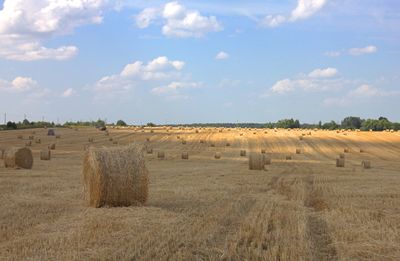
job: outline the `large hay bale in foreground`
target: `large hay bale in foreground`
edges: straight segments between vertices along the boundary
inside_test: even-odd
[[[252,170],[263,170],[265,165],[266,159],[266,158],[265,154],[259,153],[250,153],[249,158],[249,169]],[[269,162],[270,164],[270,161]]]
[[[31,150],[28,148],[18,148],[15,147],[5,150],[4,155],[4,164],[6,168],[18,168],[31,169],[33,165],[33,158]]]
[[[43,149],[45,150],[41,150],[40,155],[40,159],[43,160],[50,160],[51,158],[51,150],[49,149]]]
[[[85,153],[83,161],[83,176],[85,197],[90,207],[115,206],[128,206],[139,203],[145,203],[148,197],[148,171],[145,165],[145,159],[143,153],[143,147],[133,144],[130,145],[110,148],[98,148],[90,147]]]
[[[336,159],[336,167],[345,167],[345,159],[343,158],[340,158]]]

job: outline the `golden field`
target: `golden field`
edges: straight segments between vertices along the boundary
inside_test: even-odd
[[[0,159],[0,260],[301,260],[400,260],[400,132],[348,132],[318,131],[282,130],[255,130],[200,128],[196,129],[162,128],[144,129],[109,129],[109,136],[93,128],[55,129],[61,138],[47,136],[47,129],[36,129],[34,136],[41,139],[41,144],[32,143],[35,164],[31,170],[5,168]],[[83,198],[82,161],[85,145],[102,146],[119,146],[133,141],[140,142],[153,149],[153,154],[146,154],[146,161],[150,174],[149,199],[145,205],[119,208],[88,208]],[[33,130],[0,131],[0,147],[23,146]],[[248,170],[248,155],[262,150],[273,160],[263,171]],[[51,161],[40,161],[40,150],[56,142]],[[346,147],[348,150],[345,168],[336,168],[336,160]],[[362,169],[361,160],[371,160],[372,169]],[[157,159],[158,151],[165,151],[165,159]],[[188,152],[189,160],[180,159],[182,152]],[[240,157],[240,150],[246,150],[247,157]],[[221,152],[221,159],[214,159],[215,152]],[[17,135],[23,135],[24,139],[17,139]],[[296,154],[296,149],[300,149],[302,154]],[[93,144],[87,141],[93,137]],[[285,160],[290,155],[293,160]]]

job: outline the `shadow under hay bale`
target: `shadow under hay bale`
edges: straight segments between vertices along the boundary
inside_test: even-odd
[[[363,149],[358,150],[361,152],[359,153],[364,153],[366,151]]]
[[[370,169],[371,167],[371,162],[366,160],[363,160],[361,164],[363,169]]]
[[[188,160],[189,158],[189,156],[188,152],[183,152],[181,156],[182,159]]]
[[[41,151],[40,154],[40,159],[43,160],[50,160],[51,158],[51,150],[47,149],[45,149]]]
[[[160,159],[164,159],[165,157],[165,152],[161,151],[160,150],[157,154],[157,157]]]
[[[148,171],[145,164],[145,159],[143,153],[143,147],[136,144],[129,144],[131,145],[111,148],[89,148],[85,153],[83,161],[83,176],[85,197],[90,207],[99,207],[108,206],[112,207],[123,206],[128,206],[146,202],[148,197]]]
[[[246,150],[241,150],[240,152],[240,156],[244,157],[245,155],[246,157]]]
[[[341,167],[341,168],[345,167],[345,159],[343,158],[338,158],[340,159],[336,159],[336,167]]]
[[[6,168],[16,168],[31,169],[33,165],[33,158],[31,150],[28,148],[18,148],[15,147],[5,150],[4,155],[4,164]]]

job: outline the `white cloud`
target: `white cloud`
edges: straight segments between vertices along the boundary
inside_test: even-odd
[[[298,2],[297,6],[291,13],[291,15],[289,19],[291,21],[295,21],[301,19],[305,19],[313,15],[317,12],[326,4],[326,0],[298,0]]]
[[[341,53],[340,51],[329,51],[324,53],[325,56],[334,57],[338,57],[342,54]]]
[[[350,55],[357,56],[368,54],[374,53],[378,50],[376,46],[371,45],[361,48],[352,48],[348,51]]]
[[[290,92],[294,90],[294,83],[289,79],[285,79],[277,82],[271,87],[271,91],[274,93],[280,94],[284,94]]]
[[[225,52],[222,51],[220,52],[216,55],[215,59],[220,60],[224,60],[229,58],[229,54]]]
[[[298,0],[296,8],[292,10],[291,14],[289,16],[285,16],[281,14],[273,15],[268,15],[260,22],[261,26],[272,27],[276,27],[286,22],[294,22],[298,20],[306,19],[312,16],[325,6],[327,0]]]
[[[0,78],[0,91],[15,92],[26,92],[30,90],[31,90],[37,86],[37,82],[31,78],[27,77],[22,77],[21,78],[20,76],[11,81],[1,80]]]
[[[5,0],[3,4],[3,8],[0,12],[0,56],[12,60],[28,61],[46,59],[52,59],[61,60],[68,59],[77,54],[78,48],[74,46],[62,46],[54,48],[49,48],[42,45],[45,41],[57,35],[69,34],[73,32],[75,28],[87,24],[98,24],[102,22],[102,8],[104,7],[106,0],[40,0],[36,1],[26,0]]]
[[[314,78],[328,78],[333,77],[337,75],[338,71],[336,68],[327,68],[325,69],[316,69],[311,72],[310,72],[308,76]]]
[[[72,88],[70,88],[66,89],[62,94],[62,97],[67,98],[71,97],[75,95],[76,95],[76,91]]]
[[[179,94],[179,91],[183,89],[190,89],[197,88],[201,87],[202,83],[196,82],[181,82],[175,81],[165,86],[157,87],[152,89],[151,91],[153,94],[160,95],[166,94],[170,96]]]
[[[215,16],[203,16],[198,10],[189,10],[179,3],[174,1],[166,4],[160,8],[146,8],[135,17],[136,23],[139,28],[147,28],[154,20],[162,20],[164,24],[162,28],[162,33],[167,36],[186,38],[187,37],[201,37],[210,32],[217,32],[223,29],[221,24],[217,20]]]

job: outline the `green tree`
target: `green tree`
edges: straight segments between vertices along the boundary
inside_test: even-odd
[[[7,129],[17,129],[17,124],[14,122],[8,121],[6,127],[7,125]]]
[[[127,124],[122,120],[118,120],[116,123],[117,126],[127,126]]]
[[[362,124],[362,120],[358,117],[350,116],[351,117],[346,117],[341,123],[342,128],[347,129],[360,129]]]

